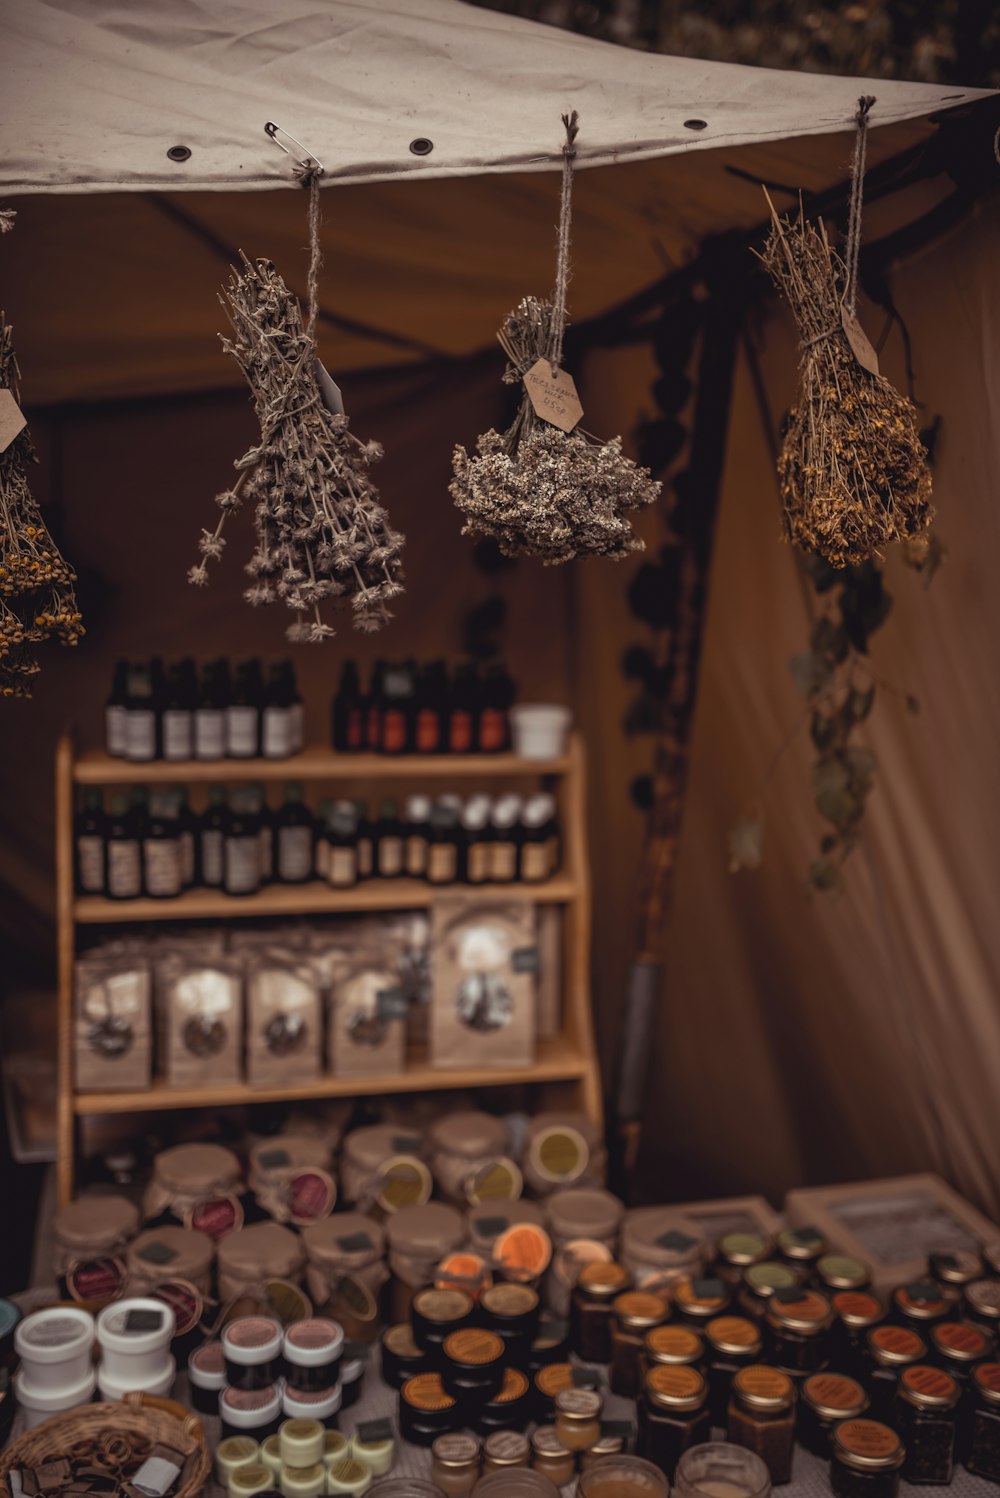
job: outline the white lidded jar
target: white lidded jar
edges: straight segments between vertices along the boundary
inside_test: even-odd
[[[120,1377],[107,1371],[102,1362],[97,1371],[97,1381],[100,1397],[105,1400],[122,1401],[128,1393],[139,1392],[158,1397],[166,1397],[170,1394],[176,1374],[176,1366],[173,1356],[168,1356],[165,1365],[156,1376],[147,1376],[136,1382],[127,1377]]]
[[[16,1327],[14,1342],[20,1365],[19,1377],[23,1385],[39,1395],[80,1388],[92,1371],[91,1356],[95,1333],[95,1320],[85,1309],[74,1307],[53,1307],[39,1310],[25,1317]],[[72,1403],[58,1408],[72,1408]]]
[[[97,1321],[96,1332],[102,1355],[100,1378],[102,1388],[120,1384],[123,1389],[138,1389],[153,1393],[149,1384],[162,1382],[172,1361],[170,1346],[175,1330],[174,1310],[161,1300],[150,1297],[129,1297],[112,1303],[101,1311]]]
[[[26,1380],[23,1368],[14,1374],[13,1385],[17,1403],[22,1413],[26,1430],[30,1430],[52,1416],[77,1408],[90,1402],[93,1397],[96,1386],[96,1373],[90,1367],[84,1377],[71,1384],[49,1387],[34,1387]]]

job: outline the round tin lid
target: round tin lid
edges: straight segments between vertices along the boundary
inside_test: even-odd
[[[553,1235],[561,1239],[584,1238],[609,1239],[617,1234],[624,1212],[623,1203],[611,1193],[602,1188],[570,1187],[550,1195],[546,1203],[549,1226]]]
[[[60,1246],[79,1254],[85,1253],[90,1257],[97,1257],[134,1236],[139,1226],[139,1212],[137,1207],[125,1197],[111,1193],[104,1195],[84,1196],[57,1209],[52,1220],[52,1230],[56,1241]]]
[[[905,1368],[901,1374],[898,1387],[900,1395],[917,1408],[942,1411],[953,1409],[959,1400],[961,1391],[957,1380],[950,1374],[938,1368],[917,1364]]]
[[[740,1316],[719,1316],[710,1320],[705,1327],[704,1332],[707,1341],[719,1351],[733,1354],[758,1353],[762,1345],[762,1338],[758,1327],[748,1318]]]
[[[390,1250],[395,1253],[417,1257],[438,1259],[458,1247],[465,1239],[465,1220],[462,1213],[454,1207],[438,1202],[402,1206],[386,1222],[386,1232]]]
[[[284,1277],[297,1274],[304,1260],[302,1241],[295,1232],[277,1223],[265,1222],[245,1226],[226,1235],[218,1244],[218,1260],[220,1271],[243,1281],[256,1281],[272,1276]]]
[[[734,1394],[750,1409],[765,1412],[777,1412],[791,1407],[795,1400],[795,1390],[792,1380],[778,1369],[762,1364],[755,1364],[738,1370],[733,1378],[732,1387]]]
[[[234,1186],[241,1180],[241,1168],[238,1158],[230,1149],[209,1142],[175,1145],[157,1154],[154,1159],[154,1175],[158,1183],[170,1192],[186,1196],[202,1196]]]
[[[678,1411],[689,1411],[701,1408],[707,1397],[707,1387],[704,1377],[695,1369],[688,1366],[672,1366],[658,1365],[649,1369],[645,1377],[645,1391],[651,1402],[658,1407]]]
[[[468,1110],[443,1115],[432,1124],[429,1131],[430,1146],[434,1150],[472,1160],[486,1156],[503,1155],[509,1147],[509,1132],[503,1120],[481,1110]]]
[[[833,1433],[833,1452],[848,1467],[861,1471],[894,1470],[901,1466],[905,1452],[899,1437],[894,1431],[880,1422],[863,1418],[845,1420],[836,1426]]]
[[[863,1414],[869,1403],[868,1397],[861,1385],[855,1379],[839,1373],[823,1372],[809,1376],[804,1382],[801,1391],[802,1400],[823,1420],[832,1421],[858,1417]]]
[[[359,1212],[339,1212],[331,1216],[311,1223],[302,1230],[301,1236],[308,1258],[318,1263],[339,1266],[347,1269],[364,1267],[383,1256],[385,1247],[385,1237],[382,1226],[374,1219]]]

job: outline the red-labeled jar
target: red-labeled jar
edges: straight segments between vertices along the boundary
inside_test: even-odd
[[[965,1458],[965,1466],[974,1474],[1000,1483],[1000,1362],[980,1363],[974,1370],[971,1382],[972,1405],[970,1410]]]
[[[740,1368],[759,1362],[762,1351],[762,1337],[760,1329],[755,1322],[745,1317],[727,1315],[711,1319],[705,1327],[704,1336],[708,1359],[709,1406],[714,1425],[724,1426],[731,1394],[732,1379]]]
[[[830,1342],[829,1334],[833,1321],[833,1312],[829,1300],[817,1291],[798,1288],[786,1291],[780,1289],[774,1293],[768,1305],[766,1322],[773,1361],[780,1367],[796,1373],[815,1372],[825,1366],[829,1360]]]
[[[871,1401],[871,1416],[877,1423],[891,1419],[900,1375],[905,1368],[921,1363],[927,1358],[927,1345],[914,1331],[888,1322],[871,1329],[867,1335],[867,1374],[866,1383]]]
[[[870,1291],[838,1291],[830,1298],[834,1314],[830,1346],[831,1365],[854,1377],[863,1379],[867,1365],[867,1333],[884,1321],[887,1313],[884,1302]]]
[[[992,1339],[982,1327],[967,1321],[946,1321],[936,1323],[930,1328],[929,1340],[935,1362],[963,1384],[967,1383],[975,1365],[991,1357],[994,1350]]]
[[[926,1365],[915,1365],[904,1370],[900,1376],[892,1424],[906,1446],[901,1476],[909,1483],[943,1485],[951,1482],[954,1468],[957,1414],[961,1391],[958,1381],[943,1370]]]
[[[799,1392],[798,1415],[798,1437],[802,1445],[815,1455],[830,1458],[833,1428],[843,1420],[861,1417],[869,1408],[868,1397],[860,1383],[849,1376],[834,1372],[822,1372],[810,1375],[803,1382]]]
[[[953,1315],[957,1299],[956,1293],[940,1285],[936,1281],[928,1279],[899,1286],[893,1291],[891,1298],[892,1311],[901,1324],[908,1326],[922,1336],[926,1336],[930,1324],[948,1319]]]
[[[830,1477],[832,1489],[837,1498],[896,1498],[899,1487],[899,1471],[904,1458],[904,1447],[897,1433],[883,1423],[867,1418],[845,1420],[834,1428]]]
[[[636,1398],[642,1386],[642,1354],[646,1333],[666,1321],[669,1314],[669,1305],[666,1297],[643,1291],[630,1290],[616,1297],[612,1304],[611,1356],[609,1381],[612,1392],[627,1398]]]

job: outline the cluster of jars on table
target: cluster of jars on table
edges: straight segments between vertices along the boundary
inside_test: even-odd
[[[663,1482],[723,1498],[759,1491],[760,1472],[691,1484],[684,1463],[701,1455],[721,1427],[729,1444],[715,1444],[717,1463],[733,1448],[761,1459],[765,1487],[791,1481],[796,1442],[830,1461],[831,1489],[842,1498],[892,1498],[900,1482],[947,1484],[959,1459],[977,1475],[1000,1481],[1000,1370],[994,1339],[1000,1306],[976,1294],[985,1270],[977,1254],[932,1255],[925,1278],[897,1287],[886,1299],[871,1290],[867,1265],[827,1250],[812,1230],[790,1229],[774,1243],[746,1232],[724,1236],[709,1267],[651,1288],[616,1260],[582,1263],[573,1292],[568,1326],[548,1321],[539,1338],[539,1297],[528,1284],[498,1283],[476,1295],[456,1286],[420,1290],[412,1299],[409,1323],[392,1327],[382,1336],[383,1377],[400,1389],[399,1422],[403,1439],[432,1447],[433,1481],[452,1498],[472,1492],[482,1473],[529,1466],[560,1487],[593,1467],[610,1480],[607,1458],[616,1457],[618,1498]],[[622,1456],[631,1432],[602,1422],[604,1380],[613,1394],[636,1399],[636,1458]],[[580,1490],[590,1495],[596,1476]]]

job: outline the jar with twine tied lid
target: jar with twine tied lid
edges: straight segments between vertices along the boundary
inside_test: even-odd
[[[255,1289],[268,1280],[279,1279],[300,1285],[305,1256],[301,1239],[295,1232],[275,1222],[253,1224],[230,1233],[218,1246],[218,1282],[220,1298],[230,1300]]]
[[[109,1193],[81,1197],[57,1209],[52,1219],[52,1232],[56,1273],[61,1275],[75,1264],[101,1257],[121,1257],[139,1228],[139,1212],[137,1207],[124,1196]]]
[[[167,1224],[143,1231],[129,1244],[126,1255],[127,1285],[130,1294],[140,1295],[156,1289],[162,1282],[182,1280],[192,1285],[204,1296],[210,1293],[212,1267],[215,1251],[213,1240],[202,1231]]]
[[[144,1195],[143,1216],[146,1222],[168,1216],[182,1223],[186,1215],[200,1202],[214,1196],[224,1195],[237,1196],[240,1190],[242,1173],[239,1160],[231,1150],[218,1144],[179,1144],[154,1156],[153,1175]]]
[[[381,1186],[381,1170],[393,1159],[401,1156],[422,1159],[425,1150],[424,1135],[419,1129],[391,1124],[377,1124],[353,1130],[344,1137],[341,1158],[341,1184],[344,1200],[354,1206],[374,1202]]]
[[[443,1115],[432,1124],[429,1131],[430,1161],[431,1169],[437,1183],[444,1195],[454,1202],[463,1204],[468,1200],[467,1183],[497,1158],[507,1155],[510,1149],[509,1131],[504,1121],[480,1110],[469,1110]]]
[[[430,1202],[420,1206],[403,1207],[385,1222],[388,1244],[388,1264],[394,1278],[392,1290],[392,1320],[406,1321],[413,1294],[422,1287],[433,1283],[438,1264],[443,1257],[461,1246],[465,1240],[465,1217],[457,1208],[444,1203]]]
[[[602,1188],[592,1187],[572,1187],[555,1193],[546,1200],[547,1229],[556,1248],[574,1239],[589,1239],[603,1243],[613,1255],[617,1247],[620,1226],[625,1212],[624,1204],[611,1193]]]
[[[574,1111],[552,1111],[535,1115],[529,1122],[525,1136],[521,1164],[526,1184],[540,1198],[566,1186],[603,1185],[606,1176],[607,1156],[602,1133],[585,1113]]]
[[[513,1224],[527,1223],[539,1227],[545,1227],[545,1218],[542,1206],[534,1202],[522,1198],[514,1202],[489,1200],[470,1207],[467,1216],[467,1230],[470,1250],[482,1256],[488,1262],[492,1262],[494,1245]]]
[[[317,1306],[325,1305],[329,1300],[333,1284],[346,1274],[360,1280],[377,1300],[389,1273],[385,1263],[385,1235],[382,1225],[373,1218],[359,1212],[345,1212],[314,1222],[302,1230],[301,1239],[306,1254],[305,1281],[309,1294]]]
[[[302,1225],[330,1214],[336,1201],[336,1187],[330,1171],[331,1162],[330,1149],[325,1140],[317,1136],[288,1134],[260,1141],[251,1148],[248,1185],[261,1212],[276,1222]]]
[[[668,1207],[651,1206],[633,1209],[625,1213],[622,1225],[620,1259],[630,1271],[636,1286],[647,1289],[665,1286],[679,1279],[699,1275],[707,1260],[709,1245],[691,1223],[681,1219]]]

